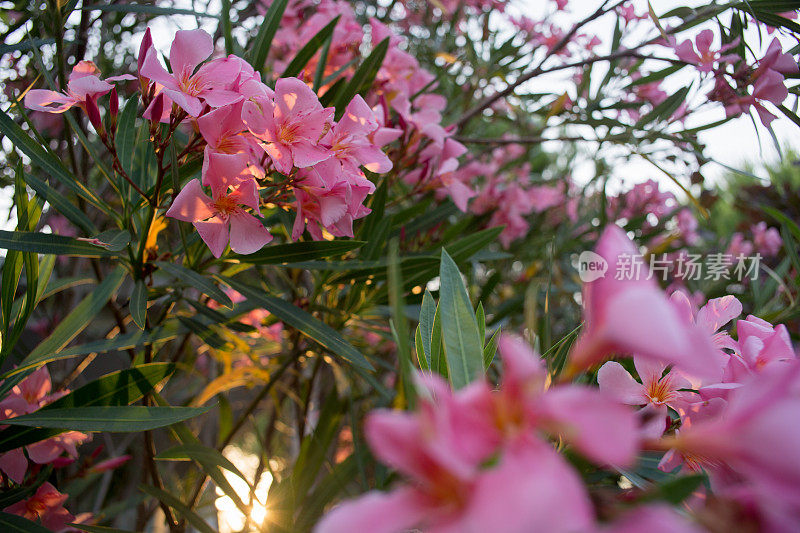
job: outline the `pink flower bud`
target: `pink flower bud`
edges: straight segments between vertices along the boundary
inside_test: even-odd
[[[104,132],[104,128],[102,122],[101,116],[97,104],[96,98],[92,97],[87,97],[85,105],[85,109],[90,122],[97,132],[102,136]]]
[[[113,87],[110,93],[109,112],[112,120],[116,119],[119,111],[119,100],[117,92],[116,87]]]
[[[118,468],[128,462],[132,457],[131,455],[125,455],[113,458],[101,462],[97,464],[91,468],[91,472],[97,473],[112,470]]]
[[[141,70],[148,50],[152,47],[153,43],[149,27],[147,28],[144,35],[140,45],[138,57],[137,70],[141,79]]]

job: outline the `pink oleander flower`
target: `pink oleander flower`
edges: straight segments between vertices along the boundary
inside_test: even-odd
[[[323,237],[323,228],[333,235],[353,237],[353,221],[368,215],[372,211],[363,205],[366,196],[374,191],[375,187],[360,171],[357,175],[352,175],[336,177],[335,169],[331,171],[327,161],[298,172],[300,179],[294,186],[296,216],[291,237],[296,240],[301,236],[306,225],[313,239],[320,241]]]
[[[61,93],[49,90],[37,89],[30,90],[25,96],[24,101],[26,107],[33,110],[51,113],[62,113],[75,106],[79,106],[85,110],[87,100],[97,98],[111,91],[114,87],[109,82],[128,80],[135,80],[136,78],[130,75],[125,75],[110,77],[100,81],[98,68],[90,61],[80,61],[73,69],[69,77],[66,92]]]
[[[622,517],[615,520],[607,526],[598,531],[604,533],[704,533],[706,530],[694,525],[673,508],[665,504],[650,504],[640,506],[625,513]]]
[[[800,426],[792,422],[800,419],[800,361],[794,359],[765,370],[761,373],[752,377],[736,390],[731,391],[728,402],[715,398],[711,400],[718,407],[708,406],[700,419],[689,424],[683,423],[680,431],[662,443],[672,449],[662,461],[664,469],[671,470],[682,459],[695,469],[702,468],[709,474],[713,491],[719,495],[747,493],[758,507],[763,531],[787,532],[795,530],[800,516]]]
[[[750,228],[753,235],[753,243],[757,251],[765,257],[773,257],[777,256],[783,246],[783,242],[779,232],[776,228],[768,228],[765,222],[761,221]]]
[[[735,232],[732,236],[731,240],[725,253],[735,258],[740,256],[747,257],[753,253],[753,244],[745,238],[743,234],[739,232]]]
[[[242,206],[250,207],[254,213],[259,214],[259,199],[257,182],[253,178],[233,183],[223,182],[212,185],[212,197],[210,198],[204,193],[199,180],[194,179],[184,186],[165,215],[192,223],[215,257],[219,258],[230,241],[232,251],[242,254],[251,254],[260,249],[272,239],[271,234],[253,214],[247,212]]]
[[[300,168],[309,167],[327,159],[332,156],[332,152],[319,144],[322,137],[330,127],[333,119],[334,109],[322,107],[316,95],[307,85],[297,78],[281,78],[276,83],[274,100],[263,97],[252,97],[244,103],[242,117],[250,132],[260,141],[260,145],[269,156],[277,170],[284,174],[289,174],[293,166]]]
[[[638,448],[635,415],[631,409],[621,405],[613,396],[594,388],[571,384],[547,388],[548,376],[541,359],[527,343],[514,336],[502,335],[498,349],[502,358],[504,369],[500,390],[492,395],[490,413],[491,426],[507,439],[529,431],[542,430],[561,437],[589,459],[601,465],[625,466],[631,463]]]
[[[726,331],[720,331],[723,327],[741,314],[742,310],[742,305],[736,297],[730,295],[710,300],[696,312],[693,304],[684,291],[674,291],[670,297],[670,301],[679,311],[686,322],[694,324],[702,330],[711,338],[714,345],[719,349],[727,348],[731,350],[736,350],[736,343]],[[719,358],[721,362],[727,358]]]
[[[247,154],[249,159],[250,154],[254,154],[258,144],[249,134],[245,125],[241,118],[243,105],[242,101],[207,112],[197,119],[198,130],[206,142],[206,146],[204,150],[204,172],[210,155],[214,153],[227,154]]]
[[[170,49],[170,65],[173,72],[168,72],[159,62],[154,48],[148,48],[140,71],[143,76],[160,85],[162,92],[191,116],[196,117],[202,113],[204,103],[213,108],[229,105],[241,98],[239,94],[226,88],[229,83],[239,75],[239,65],[224,61],[212,61],[202,65],[195,73],[195,69],[213,53],[213,42],[211,36],[202,29],[177,31]]]
[[[718,351],[707,334],[695,325],[686,323],[653,279],[648,279],[646,267],[639,269],[634,265],[639,252],[627,235],[618,226],[610,225],[603,233],[595,250],[606,262],[608,269],[602,277],[583,285],[584,322],[583,331],[571,350],[565,376],[573,376],[579,371],[602,361],[615,353],[635,354],[640,358],[675,365],[684,372],[712,379],[722,374]]]
[[[43,527],[56,532],[63,530],[68,524],[74,521],[75,517],[66,510],[63,506],[69,495],[59,493],[54,486],[46,482],[39,487],[34,495],[29,498],[16,503],[4,509],[5,512],[22,516],[31,521],[40,521]]]
[[[331,148],[332,156],[324,162],[331,162],[335,172],[337,163],[339,167],[338,174],[345,176],[361,175],[359,167],[363,165],[368,171],[379,174],[388,172],[392,167],[392,163],[380,147],[372,143],[368,138],[380,128],[374,113],[360,95],[356,95],[346,108],[343,117],[322,137],[322,142]]]
[[[678,44],[673,46],[677,57],[683,61],[696,65],[698,71],[705,73],[711,72],[717,63],[734,63],[741,59],[737,54],[730,54],[724,55],[724,53],[737,45],[737,41],[721,46],[719,50],[711,50],[714,39],[714,35],[713,31],[709,29],[705,29],[696,36],[694,44],[691,40],[685,40]]]
[[[633,361],[641,382],[636,381],[622,365],[613,361],[606,362],[598,371],[597,379],[600,389],[624,404],[644,407],[653,420],[643,431],[646,436],[657,438],[663,434],[667,427],[668,407],[677,410],[698,398],[694,393],[681,390],[692,388],[691,383],[681,375],[671,370],[665,374],[666,364],[642,360],[634,356]]]
[[[577,475],[547,442],[536,437],[540,431],[560,436],[586,456],[602,464],[628,465],[637,451],[634,413],[596,389],[572,385],[547,388],[548,376],[540,358],[523,342],[507,335],[499,341],[504,370],[501,388],[493,392],[485,382],[475,382],[454,393],[437,375],[419,378],[420,406],[416,413],[380,410],[368,415],[365,431],[370,448],[379,459],[400,472],[409,482],[387,493],[372,492],[335,508],[317,525],[317,533],[345,531],[398,532],[416,528],[434,532],[485,531],[496,529],[506,532],[551,531],[562,532],[591,530],[593,519],[591,505]]]
[[[782,324],[775,326],[750,314],[745,320],[739,320],[736,324],[738,340],[735,344],[735,353],[732,355],[728,370],[730,381],[741,383],[754,374],[760,373],[766,369],[795,359],[796,355],[786,326]]]

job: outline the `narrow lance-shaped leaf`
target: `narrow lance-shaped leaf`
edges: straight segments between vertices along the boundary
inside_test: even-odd
[[[167,363],[151,363],[111,373],[89,383],[42,407],[38,412],[45,412],[55,409],[68,409],[76,407],[101,406],[121,406],[130,404],[140,399],[174,371],[174,365]],[[49,438],[63,432],[59,429],[20,427],[10,427],[0,432],[0,453]]]
[[[197,289],[212,298],[220,304],[229,308],[233,308],[233,303],[229,296],[228,296],[208,278],[192,270],[177,264],[166,262],[156,262],[157,266],[192,287]]]
[[[0,249],[14,250],[22,252],[29,252],[80,257],[104,257],[116,255],[114,252],[102,246],[93,244],[73,238],[59,235],[25,231],[10,231],[0,230]]]
[[[279,298],[266,296],[261,289],[256,288],[231,278],[224,278],[223,281],[242,294],[249,300],[267,310],[288,325],[295,328],[335,354],[340,356],[354,365],[363,369],[372,370],[372,366],[359,351],[346,341],[336,330],[294,305]]]
[[[212,406],[202,408],[184,407],[113,406],[84,406],[68,408],[56,408],[37,411],[33,413],[4,420],[4,424],[29,427],[46,428],[92,432],[133,432],[146,431],[171,425],[195,417],[208,411]]]
[[[467,292],[456,264],[443,249],[440,270],[440,307],[442,326],[442,335],[450,382],[457,389],[465,386],[481,375],[483,368],[483,344],[479,336],[478,327]]]
[[[404,304],[402,280],[400,272],[398,256],[399,241],[395,237],[389,244],[389,263],[388,267],[389,301],[391,309],[392,327],[398,349],[398,353],[400,377],[405,403],[410,407],[415,406],[415,390],[413,385],[411,351],[409,339],[408,321],[403,310]]]
[[[176,497],[168,492],[149,485],[140,485],[140,489],[145,492],[161,501],[173,509],[196,529],[202,533],[216,533],[214,529],[209,526],[204,520],[191,509]]]
[[[387,53],[389,46],[389,38],[387,37],[377,45],[362,63],[342,90],[337,96],[334,105],[336,109],[336,120],[340,119],[344,112],[346,106],[356,94],[363,94],[370,88]]]
[[[313,56],[332,35],[336,25],[341,17],[337,16],[310,39],[308,43],[302,47],[283,72],[282,77],[293,77],[300,73]]]
[[[7,372],[3,377],[37,366],[57,357],[58,351],[62,349],[81,332],[106,304],[117,290],[125,277],[126,271],[124,267],[120,265],[108,274],[101,284],[97,286],[93,292],[88,295],[62,320],[49,337],[45,339],[12,371]]]
[[[267,11],[265,15],[256,37],[253,41],[248,54],[248,58],[252,66],[259,72],[264,73],[266,60],[274,37],[280,24],[283,14],[288,4],[288,0],[274,0]]]
[[[145,329],[146,321],[147,299],[147,287],[142,280],[137,280],[131,295],[129,305],[131,317],[136,325],[141,329]]]

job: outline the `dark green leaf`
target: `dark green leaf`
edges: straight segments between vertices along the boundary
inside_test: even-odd
[[[146,318],[148,294],[147,286],[145,284],[142,280],[138,280],[135,285],[130,298],[129,306],[131,316],[134,322],[140,329],[144,330],[146,325]]]
[[[351,363],[361,368],[369,370],[373,368],[363,355],[343,338],[340,333],[303,310],[290,303],[278,298],[267,296],[263,290],[246,284],[231,278],[226,278],[222,280],[255,304],[267,310],[288,325],[295,328],[335,354],[340,356]]]
[[[175,263],[163,262],[156,262],[157,266],[185,283],[189,286],[198,290],[212,298],[218,303],[225,307],[232,308],[233,303],[229,296],[228,296],[208,278],[196,272]]]
[[[51,334],[45,339],[12,371],[7,372],[3,377],[40,365],[57,357],[58,353],[88,325],[106,304],[120,286],[127,272],[122,266],[118,267],[108,274],[101,284],[97,286],[93,292],[88,295],[62,320]]]
[[[151,430],[186,420],[207,412],[212,406],[199,408],[181,407],[112,406],[90,406],[86,407],[58,408],[42,410],[29,414],[4,420],[4,424],[19,426],[94,432],[135,432]]]
[[[38,524],[31,521],[21,516],[0,512],[0,529],[5,533],[51,533],[51,531]]]
[[[232,254],[232,258],[242,262],[257,264],[277,264],[311,260],[340,255],[359,248],[364,245],[365,241],[345,240],[335,240],[331,241],[305,241],[268,246],[253,254],[247,255]]]
[[[115,255],[115,253],[103,247],[73,238],[59,235],[36,232],[8,231],[0,230],[0,248],[25,252],[83,257],[106,257]]]
[[[293,77],[300,73],[314,55],[333,34],[335,27],[341,16],[337,16],[309,40],[298,52],[294,58],[285,69],[281,77]]]
[[[264,73],[266,60],[274,37],[280,24],[282,17],[289,0],[274,0],[267,11],[265,15],[256,37],[252,42],[248,55],[251,65],[259,72]]]

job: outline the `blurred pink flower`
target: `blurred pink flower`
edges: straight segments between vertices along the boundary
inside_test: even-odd
[[[626,276],[626,261],[633,262],[639,252],[626,234],[617,226],[611,225],[604,230],[595,250],[607,263],[608,269],[603,277],[583,284],[584,325],[582,333],[572,348],[564,376],[573,376],[582,370],[602,361],[614,353],[636,354],[640,358],[676,365],[682,370],[694,375],[713,377],[722,373],[716,350],[707,334],[695,326],[684,321],[653,279],[648,277],[646,267],[637,272],[634,266]]]

